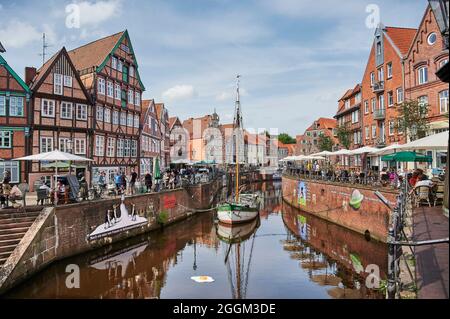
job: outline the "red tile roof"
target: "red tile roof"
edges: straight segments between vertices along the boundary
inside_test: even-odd
[[[114,48],[117,43],[126,31],[122,31],[112,35],[92,42],[72,50],[68,52],[77,70],[82,70],[93,67],[97,67],[101,65],[108,55]]]
[[[400,51],[403,57],[407,54],[411,44],[416,34],[417,30],[418,29],[412,28],[389,27],[386,27],[385,30],[386,33]]]

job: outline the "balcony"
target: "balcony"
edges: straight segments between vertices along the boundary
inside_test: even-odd
[[[384,109],[378,109],[376,110],[375,110],[373,114],[373,118],[376,120],[384,120],[386,116],[386,110]]]
[[[376,139],[375,143],[376,147],[381,148],[387,147],[386,146],[386,141],[385,137],[380,137]]]
[[[384,91],[384,81],[378,81],[380,82],[375,82],[372,87],[373,93],[379,93]]]

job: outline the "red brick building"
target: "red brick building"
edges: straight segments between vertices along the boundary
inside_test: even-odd
[[[365,71],[362,82],[362,96],[363,130],[362,134],[363,144],[378,147],[382,147],[397,142],[404,142],[404,137],[402,133],[397,131],[396,126],[398,115],[395,105],[404,101],[405,85],[403,79],[403,60],[406,56],[417,30],[408,28],[386,27],[380,24],[376,30],[374,40]]]
[[[30,115],[29,111],[30,89],[25,83],[9,65],[4,58],[0,54],[0,159],[4,159],[0,163],[0,181],[3,180],[5,170],[11,173],[11,183],[20,183],[27,180],[26,173],[26,169],[27,163],[14,161],[12,159],[27,155],[30,146],[29,141],[29,121]],[[4,48],[0,45],[0,53],[5,52]]]
[[[91,140],[92,136],[93,116],[92,103],[89,94],[83,84],[65,48],[63,48],[51,58],[38,70],[31,68],[26,68],[26,80],[32,91],[31,109],[32,113],[32,145],[30,154],[37,154],[58,150],[84,157],[92,158],[92,145]],[[43,175],[49,182],[54,171],[54,168],[45,168],[45,162],[33,162],[29,172],[29,182],[31,187]],[[90,176],[89,163],[77,163],[76,174],[83,173],[88,180]]]
[[[350,139],[351,141],[350,149],[355,149],[361,147],[362,143],[362,121],[361,110],[362,100],[361,85],[357,84],[353,89],[349,89],[338,102],[338,109],[335,118],[337,121],[337,127],[346,127],[351,133]],[[333,135],[336,137],[336,134]]]
[[[441,81],[435,74],[441,67],[448,63],[449,53],[444,47],[443,39],[434,15],[429,5],[428,6],[410,47],[405,62],[405,98],[408,100],[416,100],[428,104],[428,117],[430,124],[431,133],[437,133],[444,130],[448,130],[449,126],[448,120],[445,116],[449,110],[449,89],[448,84]]]
[[[170,156],[170,139],[169,120],[169,116],[168,111],[164,104],[165,103],[157,103],[155,104],[157,119],[161,135],[161,157],[160,166],[162,170],[169,167],[171,161]]]
[[[296,140],[296,147],[298,155],[309,155],[314,154],[320,152],[319,145],[320,136],[324,135],[331,138],[333,145],[336,145],[338,142],[332,131],[337,127],[337,122],[335,119],[327,118],[319,118],[307,129],[303,135],[297,136]]]
[[[93,157],[94,161],[92,173],[94,182],[98,177],[100,172],[105,171],[108,179],[112,177],[116,171],[123,171],[129,176],[132,169],[139,171],[140,167],[140,145],[139,141],[141,109],[141,96],[145,88],[140,78],[138,65],[135,53],[127,30],[115,34],[95,41],[70,51],[69,54],[83,82],[93,99],[95,119],[93,129]]]

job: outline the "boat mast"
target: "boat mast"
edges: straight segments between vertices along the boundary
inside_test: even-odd
[[[240,179],[239,172],[239,140],[240,130],[242,126],[242,119],[240,103],[240,75],[237,75],[237,95],[236,99],[235,108],[234,130],[236,133],[236,140],[235,138],[236,146],[236,181],[235,198],[235,202],[238,203],[239,201],[239,177]]]

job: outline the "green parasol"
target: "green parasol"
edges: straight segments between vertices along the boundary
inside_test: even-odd
[[[413,152],[398,152],[392,154],[386,155],[381,158],[382,161],[388,162],[392,161],[399,162],[424,162],[431,163],[432,161],[432,157],[426,155]]]
[[[157,158],[155,159],[154,172],[154,179],[161,179],[161,174],[160,169],[159,158]]]

